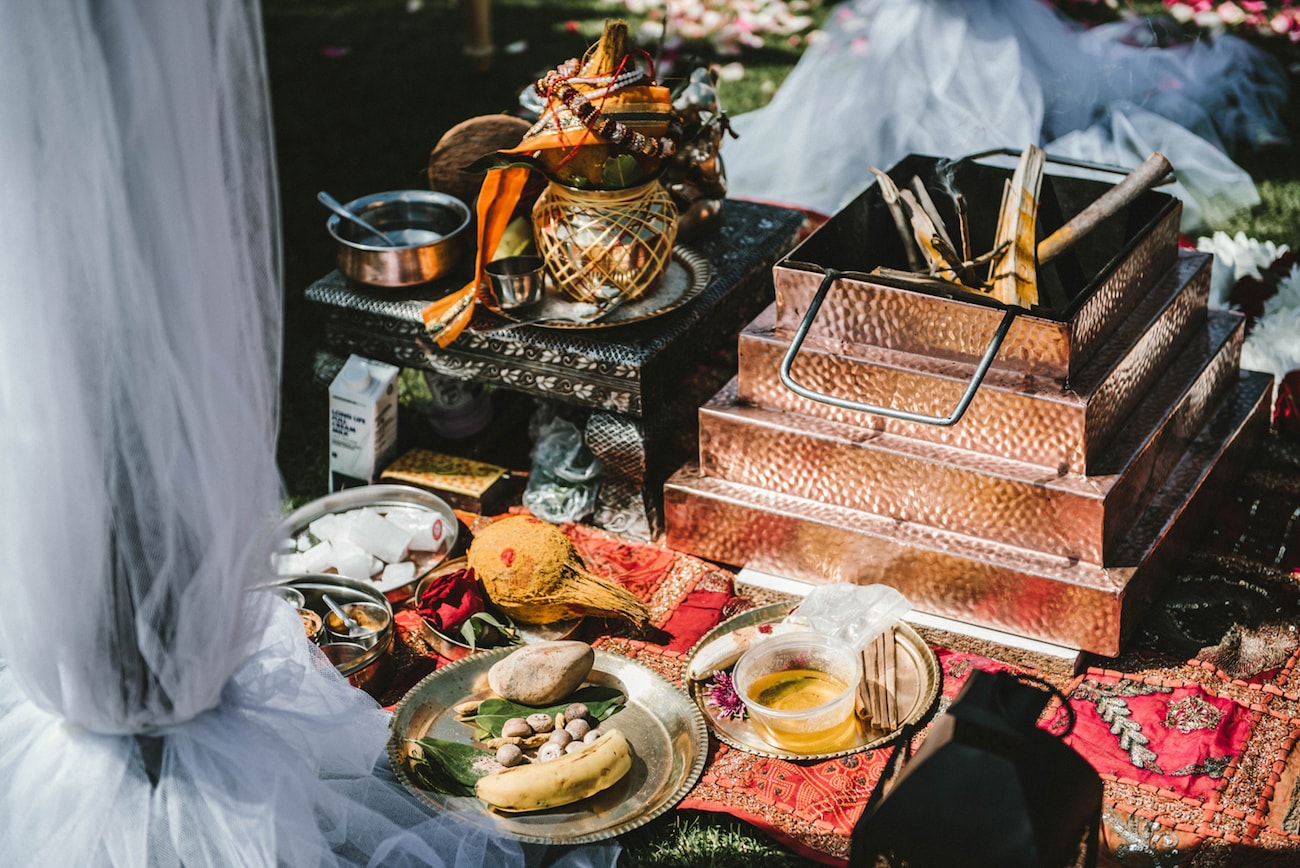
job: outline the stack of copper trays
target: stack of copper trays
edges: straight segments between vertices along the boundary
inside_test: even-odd
[[[875,184],[773,267],[776,300],[739,335],[739,375],[700,409],[700,463],[681,468],[665,485],[666,545],[708,559],[806,582],[886,583],[903,591],[920,611],[1114,657],[1201,525],[1216,493],[1229,486],[1251,442],[1267,425],[1268,376],[1240,371],[1243,317],[1207,308],[1211,256],[1178,248],[1179,201],[1150,189],[1037,273],[1041,304],[1026,311],[907,273],[906,249]],[[992,246],[999,199],[1010,170],[978,162],[963,162],[950,180],[968,201],[972,247]],[[1109,182],[1047,171],[1040,193],[1039,238],[1108,191]],[[940,163],[930,157],[910,156],[888,173],[901,188],[915,176],[934,187]],[[940,212],[957,207],[936,196]]]

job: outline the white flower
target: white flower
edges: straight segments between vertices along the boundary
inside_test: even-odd
[[[1240,231],[1231,238],[1224,232],[1218,231],[1211,237],[1200,237],[1197,242],[1197,250],[1214,254],[1209,299],[1211,308],[1227,308],[1229,291],[1236,282],[1247,276],[1261,278],[1261,270],[1266,268],[1290,248],[1285,245],[1279,246],[1270,241],[1263,242],[1250,238]]]
[[[1212,33],[1221,33],[1225,28],[1225,23],[1215,10],[1206,10],[1194,13],[1193,20],[1196,26],[1201,29],[1206,30]]]
[[[743,63],[737,62],[733,62],[722,65],[718,69],[719,81],[738,81],[744,78],[745,74],[745,67]]]
[[[1279,383],[1289,372],[1300,369],[1300,307],[1281,309],[1270,315],[1258,319],[1243,346],[1241,363],[1244,368],[1271,373]]]
[[[1300,263],[1292,266],[1290,273],[1279,281],[1276,294],[1265,301],[1262,316],[1268,317],[1286,309],[1300,308]]]

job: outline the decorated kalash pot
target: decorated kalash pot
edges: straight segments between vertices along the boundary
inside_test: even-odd
[[[500,245],[533,172],[539,172],[548,183],[532,209],[533,230],[540,256],[556,291],[589,308],[594,319],[654,287],[670,262],[678,224],[678,208],[659,178],[667,161],[678,152],[679,131],[669,89],[656,83],[648,54],[630,47],[626,22],[607,22],[599,42],[584,55],[559,65],[536,82],[535,88],[544,105],[537,120],[517,146],[487,155],[472,168],[487,172],[478,199],[478,249],[475,278],[470,286],[430,305],[422,314],[427,328],[439,344],[446,347],[468,323],[476,299],[497,307],[500,300],[488,295],[493,285],[484,282],[485,267]]]

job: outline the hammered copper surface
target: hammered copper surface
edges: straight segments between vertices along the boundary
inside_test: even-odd
[[[1186,451],[1112,563],[1104,565],[1052,555],[700,475],[698,468],[682,468],[665,487],[667,529],[664,544],[708,559],[814,583],[841,581],[889,584],[906,594],[920,610],[1114,657],[1152,596],[1169,558],[1178,556],[1204,504],[1236,469],[1232,453],[1246,448],[1266,424],[1270,380],[1261,374],[1244,376]]]
[[[1183,345],[1191,336],[1202,333],[1206,319],[1212,256],[1183,251],[1178,262],[1157,287],[1132,310],[1121,326],[1096,353],[1090,363],[1071,380],[1070,386],[1080,394],[1088,396],[1086,466],[1093,467],[1125,418],[1156,382],[1161,379]],[[1180,287],[1176,294],[1167,297],[1162,290],[1171,282]]]
[[[1240,348],[1240,316],[1217,313],[1208,328],[1203,327],[1165,373],[1163,388],[1150,392],[1107,457],[1114,471],[1107,475],[1058,474],[1038,466],[808,416],[747,405],[739,402],[734,381],[700,409],[700,469],[707,476],[1066,557],[1104,564],[1156,492],[1159,480],[1179,461],[1192,437],[1205,423],[1212,408],[1235,382]]]
[[[1121,348],[1108,371],[1099,371],[1076,389],[1059,387],[1053,380],[990,371],[960,422],[947,427],[908,422],[846,409],[799,396],[782,384],[777,373],[788,346],[773,332],[771,308],[755,319],[739,336],[738,397],[748,404],[836,421],[978,452],[1037,464],[1058,473],[1090,473],[1130,410],[1148,393],[1169,390],[1163,374],[1172,356],[1197,328],[1204,311],[1195,307],[1196,293],[1189,293],[1165,310],[1184,322],[1183,332],[1160,327],[1151,331],[1167,342],[1154,347],[1144,343],[1152,358],[1143,358]],[[923,413],[944,415],[956,405],[971,375],[970,366],[874,348],[829,346],[809,338],[791,369],[794,378],[805,386],[837,396]],[[1103,396],[1094,406],[1093,393]]]
[[[810,335],[972,363],[982,356],[1002,317],[1003,308],[991,303],[932,295],[861,273],[848,273],[837,279],[810,330]],[[1156,282],[1176,263],[1180,207],[1172,207],[1127,252],[1123,259],[1105,275],[1069,318],[1061,322],[1037,310],[1026,312],[1014,320],[993,367],[1061,379],[1077,373]],[[800,324],[824,276],[823,263],[806,261],[813,236],[773,268],[777,311],[776,328],[788,340]]]
[[[734,388],[723,391],[700,410],[700,470],[709,477],[871,513],[894,520],[945,529],[1044,552],[1098,561],[1101,554],[1106,489],[1077,474],[1060,476],[1042,467],[810,417],[749,406],[736,402]]]
[[[1059,387],[1053,381],[990,371],[959,423],[946,427],[908,422],[846,409],[796,395],[781,382],[778,373],[788,345],[774,331],[771,307],[741,332],[738,342],[738,387],[740,400],[756,406],[822,418],[983,453],[1022,460],[1064,473],[1085,466],[1086,405],[1080,397]],[[809,337],[791,369],[792,377],[808,388],[857,401],[933,415],[945,416],[958,402],[969,380],[971,366],[872,348],[854,347],[857,357]]]
[[[749,403],[807,414],[1038,464],[1063,472],[1089,472],[1128,413],[1161,378],[1164,368],[1205,320],[1211,257],[1203,253],[1185,252],[1129,315],[1107,343],[1067,387],[1052,379],[991,370],[963,419],[949,428],[885,419],[798,397],[781,383],[777,371],[788,347],[772,326],[774,313],[769,309],[753,321],[740,337],[740,397]],[[957,402],[972,373],[969,365],[857,345],[809,338],[791,370],[796,380],[809,388],[850,399],[944,416]]]

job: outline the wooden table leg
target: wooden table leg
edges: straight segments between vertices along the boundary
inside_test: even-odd
[[[461,12],[465,19],[466,37],[463,50],[465,55],[469,58],[475,72],[488,72],[492,64],[492,56],[494,52],[491,35],[491,0],[459,0]]]

